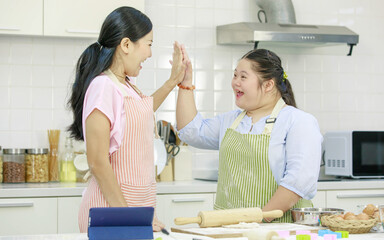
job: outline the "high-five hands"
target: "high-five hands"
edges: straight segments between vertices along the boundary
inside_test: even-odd
[[[184,77],[186,73],[187,65],[188,65],[186,60],[184,56],[183,57],[182,47],[176,40],[173,46],[174,49],[172,57],[173,59],[169,61],[172,65],[171,75],[170,79],[174,80],[175,85],[183,81]]]

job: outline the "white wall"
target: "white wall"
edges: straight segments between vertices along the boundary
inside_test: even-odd
[[[381,105],[384,101],[384,46],[382,42],[384,38],[383,17],[384,0],[293,0],[298,24],[345,25],[360,35],[360,41],[353,51],[353,57],[345,56],[349,49],[345,45],[333,47],[310,49],[290,47],[271,48],[282,58],[286,72],[293,86],[299,108],[309,112],[317,117],[322,131],[351,129],[384,130],[384,109]],[[233,70],[239,58],[253,46],[218,46],[215,42],[215,25],[244,21],[257,21],[257,11],[256,0],[146,0],[146,13],[154,24],[153,57],[145,63],[137,83],[145,93],[150,94],[170,76],[170,66],[168,61],[171,57],[173,40],[177,40],[185,44],[193,62],[195,83],[197,88],[195,92],[198,110],[208,117],[235,108],[230,85]],[[48,147],[48,142],[45,130],[53,128],[63,129],[70,123],[71,115],[64,106],[70,83],[73,79],[74,64],[85,47],[96,39],[71,39],[61,38],[19,37],[0,35],[0,144],[3,148],[16,147]],[[176,88],[164,102],[157,114],[157,118],[175,122]]]

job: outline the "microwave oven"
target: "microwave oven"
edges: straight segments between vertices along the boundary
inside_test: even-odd
[[[325,174],[328,175],[356,178],[384,178],[384,131],[343,131],[341,132],[327,132],[324,136],[324,148]]]

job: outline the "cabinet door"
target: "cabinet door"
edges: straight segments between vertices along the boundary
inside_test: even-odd
[[[28,35],[43,35],[43,0],[0,0],[0,34],[6,34],[19,35],[23,34]]]
[[[58,200],[58,233],[79,233],[78,220],[78,215],[80,204],[82,197],[59,197]]]
[[[107,15],[115,9],[122,6],[132,6],[144,12],[144,0],[115,0],[111,1],[99,0],[49,0],[44,2],[44,35],[49,36],[60,36],[83,37],[97,38],[103,22]]]
[[[355,212],[360,211],[357,206],[358,205],[375,204],[373,205],[384,204],[384,189],[375,189],[373,190],[352,190],[348,191],[344,190],[342,191],[338,190],[332,191],[331,190],[327,191],[327,207],[337,208],[341,208],[351,212]]]
[[[158,219],[166,225],[166,228],[175,227],[181,227],[174,224],[174,218],[179,217],[197,217],[200,210],[201,211],[206,211],[213,210],[213,194],[169,194],[165,195],[157,195],[157,205],[156,212]],[[188,226],[198,227],[198,224],[192,224]]]
[[[57,234],[57,198],[17,198],[11,199],[0,199],[0,235],[17,235],[40,234]]]
[[[323,208],[327,207],[326,200],[326,191],[318,191],[315,197],[312,199],[313,205],[316,208]]]

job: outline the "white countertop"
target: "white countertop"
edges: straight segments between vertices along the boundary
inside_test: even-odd
[[[41,235],[7,236],[0,237],[0,240],[40,240],[42,239],[47,240],[88,240],[87,234],[51,234],[49,235]],[[171,233],[171,236],[168,236],[162,233],[154,233],[154,239],[160,237],[164,240],[176,240],[174,239],[183,240],[194,240],[192,239],[206,240],[215,239],[213,238],[203,236],[186,234],[176,233]],[[350,234],[348,240],[384,240],[384,233],[369,233],[367,234]],[[239,238],[220,238],[220,240],[249,240],[243,236]],[[296,240],[296,235],[292,235],[285,240]],[[318,237],[318,240],[323,240],[323,237]]]
[[[87,185],[86,183],[62,183],[58,182],[56,183],[5,183],[0,184],[0,198],[34,197],[60,197],[81,196],[83,191]],[[215,193],[216,191],[217,182],[211,181],[194,180],[190,181],[160,182],[157,185],[157,194],[173,194],[196,193]],[[372,180],[353,180],[331,181],[323,181],[318,183],[318,190],[346,190],[369,189],[384,189],[384,179],[376,179]]]

